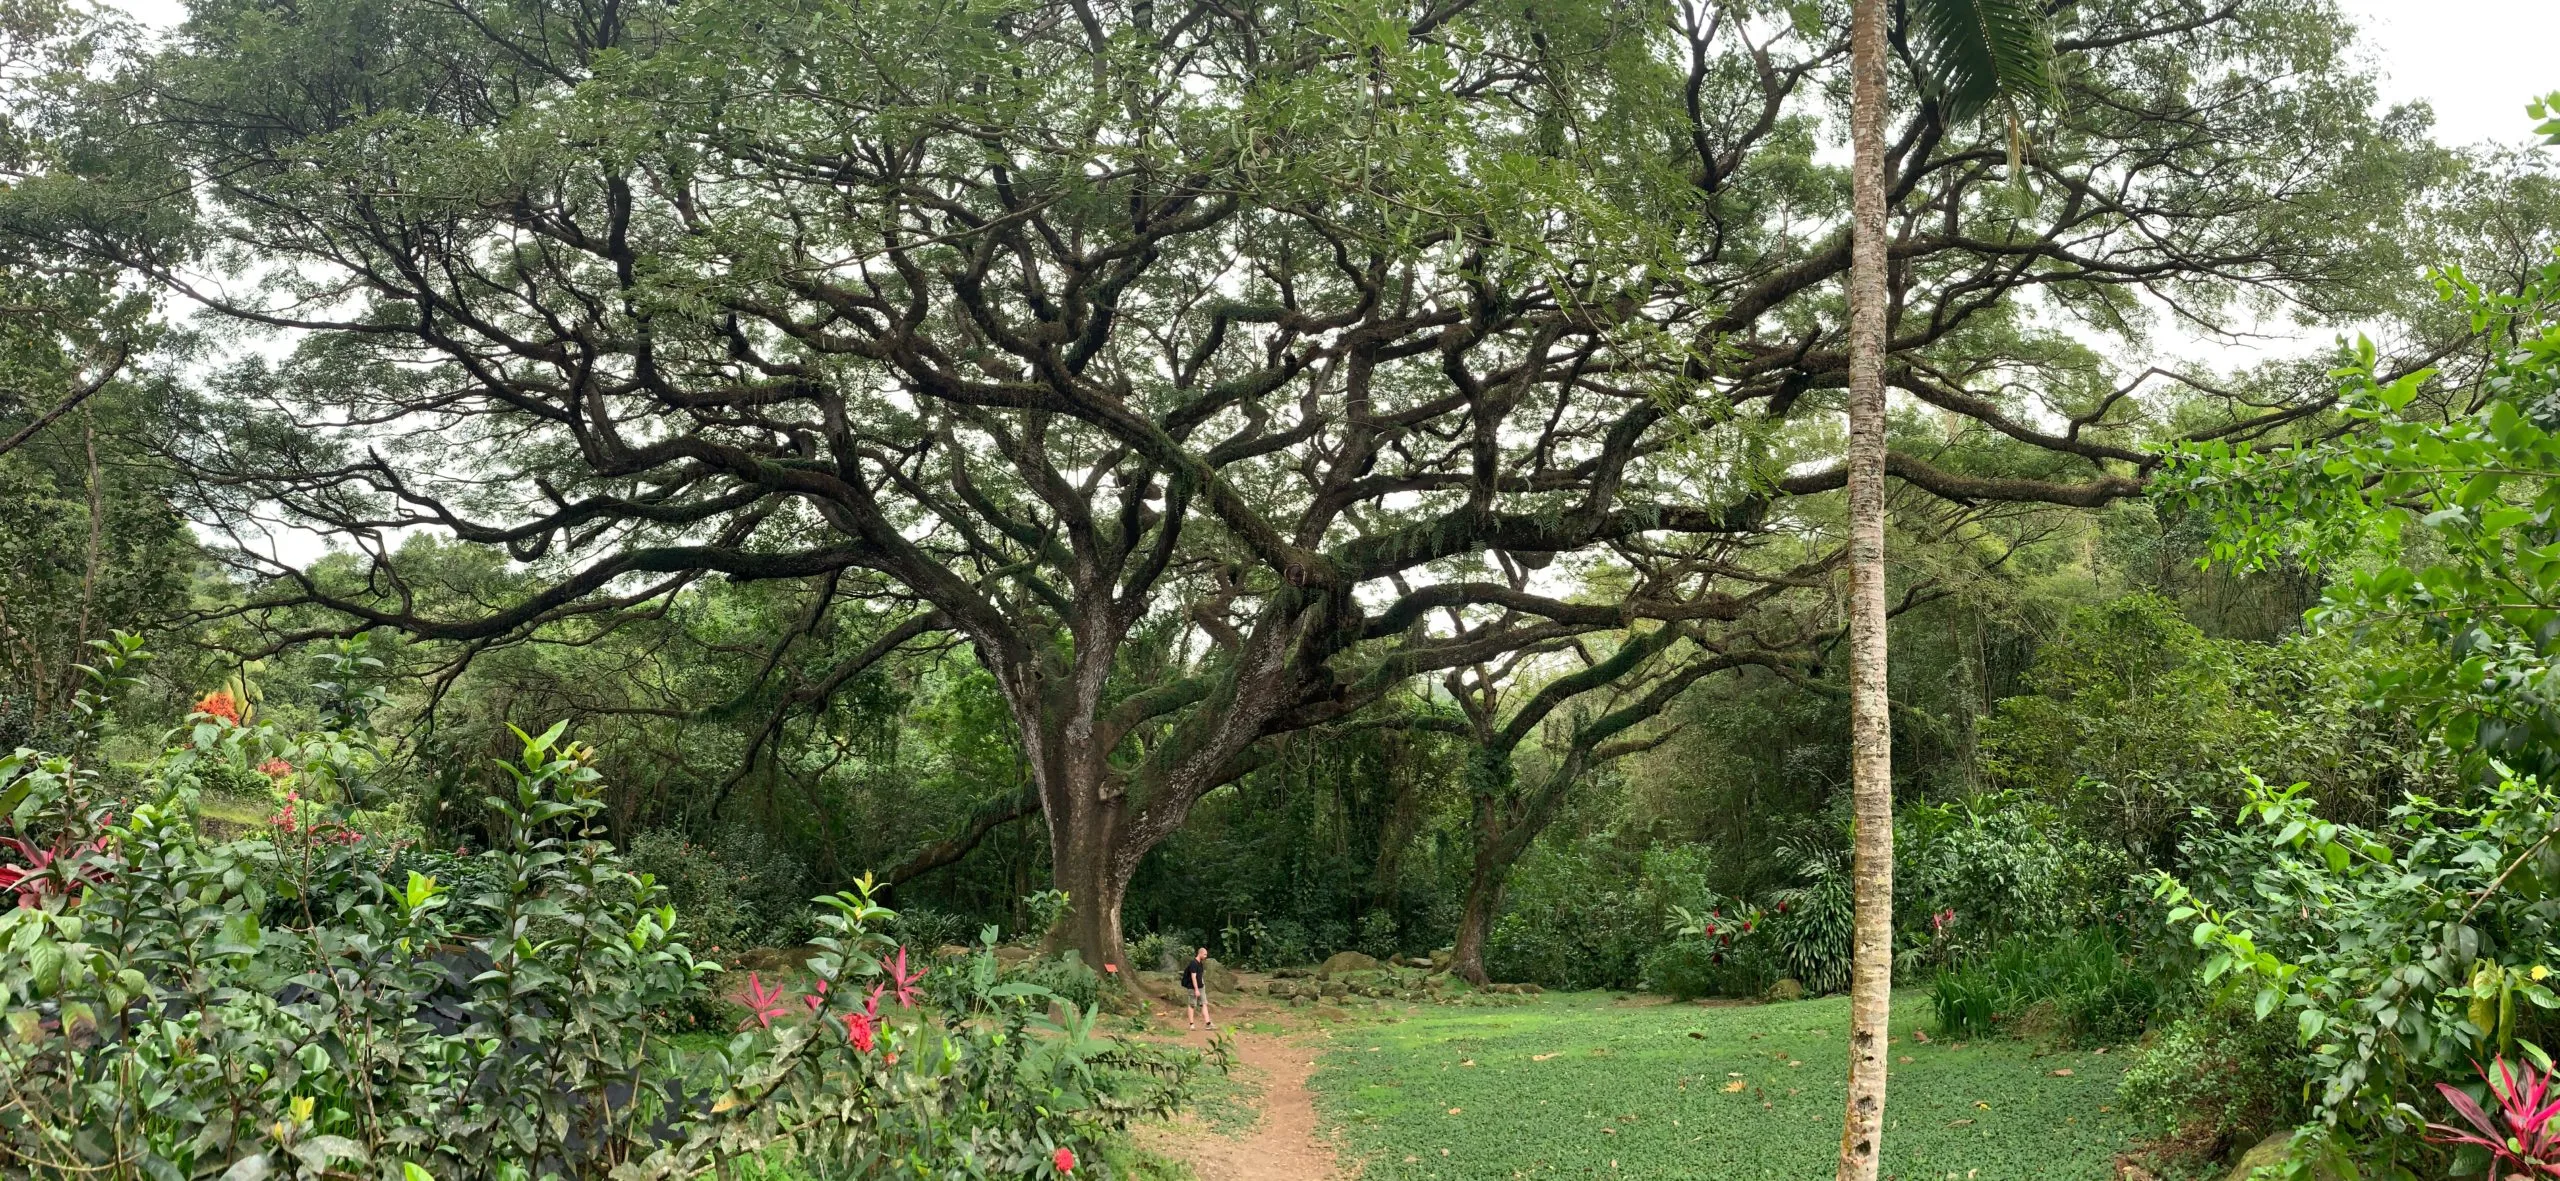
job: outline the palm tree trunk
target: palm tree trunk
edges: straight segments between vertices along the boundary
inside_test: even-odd
[[[1851,770],[1855,832],[1853,874],[1855,897],[1849,1079],[1837,1181],[1877,1181],[1886,1099],[1891,978],[1892,814],[1887,672],[1885,565],[1885,397],[1883,381],[1887,301],[1884,121],[1886,94],[1885,0],[1856,0],[1852,20],[1853,241],[1849,284],[1849,439],[1847,463],[1850,568]]]

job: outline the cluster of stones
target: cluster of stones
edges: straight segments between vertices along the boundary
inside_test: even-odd
[[[1358,952],[1339,952],[1313,968],[1276,969],[1266,987],[1269,996],[1300,1006],[1317,1003],[1343,1003],[1356,999],[1389,1000],[1444,1004],[1484,1004],[1505,1003],[1496,999],[1535,995],[1539,990],[1535,984],[1491,984],[1478,989],[1448,972],[1452,951],[1444,948],[1427,957],[1382,961]]]

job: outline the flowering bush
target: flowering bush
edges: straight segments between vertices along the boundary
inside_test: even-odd
[[[649,1017],[702,991],[716,967],[690,952],[674,908],[590,829],[599,805],[590,755],[553,730],[524,740],[487,800],[495,845],[471,856],[431,859],[365,839],[325,806],[293,793],[266,832],[215,844],[191,821],[191,772],[239,736],[230,721],[201,711],[147,781],[154,798],[110,812],[82,744],[63,754],[0,757],[0,811],[19,905],[0,916],[0,1148],[11,1174],[122,1179],[311,1177],[425,1181],[435,1178],[689,1178],[747,1157],[791,1161],[815,1174],[878,1177],[1025,1175],[1074,1161],[1070,1149],[1180,1101],[1200,1057],[1097,1039],[1090,1011],[1050,1027],[1046,991],[998,980],[991,946],[930,975],[877,931],[889,913],[871,902],[867,886],[825,899],[814,984],[800,1006],[751,976],[757,1018],[718,1052],[682,1057]],[[93,715],[141,651],[119,639],[83,703]],[[946,976],[938,1021],[916,1009],[927,981]],[[409,865],[469,867],[444,881]]]

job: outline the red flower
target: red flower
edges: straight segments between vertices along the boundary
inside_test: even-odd
[[[1076,1164],[1076,1158],[1072,1150],[1066,1147],[1058,1147],[1052,1157],[1052,1163],[1059,1174],[1068,1174],[1072,1172]]]
[[[857,1011],[848,1011],[842,1015],[848,1039],[858,1051],[867,1053],[875,1047],[875,1023],[871,1015]]]
[[[259,772],[273,778],[280,779],[293,773],[295,769],[292,764],[280,758],[271,757],[259,765]]]
[[[813,1013],[818,1011],[823,1007],[825,995],[828,989],[828,982],[823,979],[818,979],[812,992],[802,998],[803,1002]]]

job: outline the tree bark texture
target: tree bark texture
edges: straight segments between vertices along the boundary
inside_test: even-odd
[[[1852,18],[1853,241],[1849,277],[1849,437],[1846,476],[1849,505],[1851,774],[1855,823],[1853,870],[1855,906],[1848,1090],[1837,1171],[1838,1181],[1877,1181],[1886,1104],[1892,949],[1892,798],[1887,664],[1885,550],[1886,404],[1884,379],[1888,291],[1885,193],[1886,15],[1884,0],[1856,0]]]

